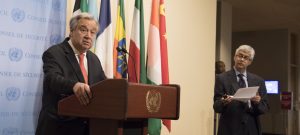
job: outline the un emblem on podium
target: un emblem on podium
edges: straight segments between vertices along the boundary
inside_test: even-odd
[[[156,90],[149,90],[146,95],[146,104],[148,112],[153,113],[155,113],[159,111],[161,104],[161,93]]]

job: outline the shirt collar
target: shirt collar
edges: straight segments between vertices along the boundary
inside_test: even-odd
[[[80,55],[79,51],[75,48],[71,40],[68,41],[68,42],[76,56]],[[86,56],[86,52],[82,54],[84,54],[84,56]]]
[[[245,70],[246,71],[242,73],[235,69],[237,68],[233,67],[236,75],[237,77],[239,74],[243,74],[243,76],[247,78],[247,71]]]

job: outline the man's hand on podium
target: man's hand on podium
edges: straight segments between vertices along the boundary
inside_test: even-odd
[[[82,105],[88,105],[90,101],[90,100],[92,97],[92,93],[91,93],[89,85],[88,85],[84,83],[78,82],[74,85],[73,90],[73,91],[79,101]]]

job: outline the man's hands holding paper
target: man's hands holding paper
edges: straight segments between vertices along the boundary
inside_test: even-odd
[[[222,97],[222,100],[225,105],[229,104],[232,100],[236,100],[232,97],[234,96],[228,95],[226,95]],[[260,102],[261,98],[261,96],[257,93],[258,94],[250,99],[253,103],[258,104]]]
[[[227,94],[223,95],[222,100],[225,105],[229,104],[232,100],[233,98],[232,97],[234,96],[229,95],[225,95]]]
[[[241,101],[244,102],[248,102],[249,100],[256,104],[258,104],[260,102],[261,98],[259,94],[258,93],[258,88],[260,87],[256,86],[255,87],[251,87],[243,88],[238,89],[234,95],[233,96],[231,95],[227,95],[225,94],[222,98],[223,103],[226,105],[232,101],[233,100]]]
[[[257,92],[256,96],[252,97],[250,100],[256,104],[258,104],[260,102],[261,98],[261,97]]]

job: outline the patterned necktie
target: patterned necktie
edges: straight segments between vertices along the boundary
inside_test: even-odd
[[[86,70],[84,66],[84,54],[83,53],[79,55],[79,62],[81,71],[84,78],[85,83],[87,84],[88,82],[88,76]]]
[[[245,80],[243,78],[244,75],[242,74],[238,74],[239,80],[238,84],[240,88],[245,88],[246,86]]]

